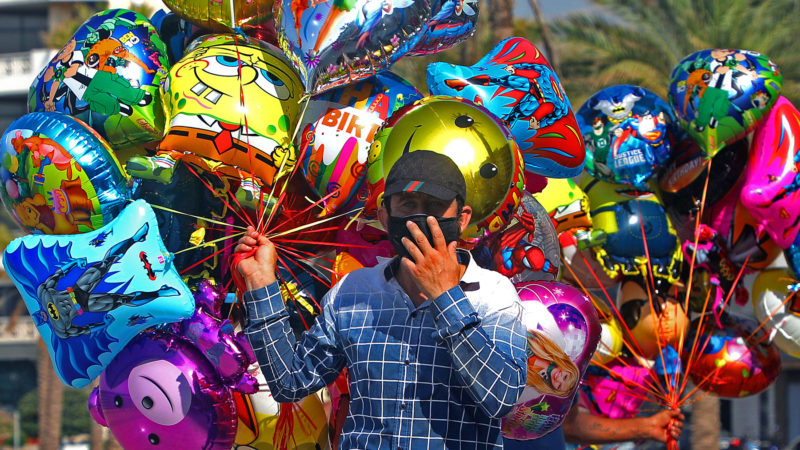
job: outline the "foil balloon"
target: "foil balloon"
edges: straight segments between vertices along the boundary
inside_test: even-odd
[[[301,2],[290,0],[281,0],[275,7],[275,21],[280,47],[293,63],[300,73],[308,94],[314,94],[368,77],[388,68],[417,45],[425,34],[432,12],[430,3],[410,0],[327,0],[312,2]]]
[[[524,186],[523,161],[518,147],[505,126],[499,122],[485,109],[463,99],[433,96],[425,98],[397,111],[378,132],[370,149],[367,178],[370,192],[365,208],[369,213],[382,204],[384,178],[393,164],[405,152],[423,149],[439,152],[449,157],[459,166],[466,181],[467,193],[466,203],[472,207],[473,211],[471,224],[493,233],[507,224],[520,203]],[[466,232],[477,236],[478,231]]]
[[[180,60],[184,55],[185,50],[193,39],[207,33],[207,31],[185,20],[175,13],[160,9],[151,16],[150,21],[157,30],[160,37],[165,44],[168,58],[171,65]]]
[[[799,273],[800,275],[800,233],[798,235],[793,243],[790,247],[784,250],[783,254],[786,261],[788,267],[796,279]]]
[[[158,226],[151,207],[145,201],[135,201],[106,226],[93,232],[68,236],[28,236],[14,240],[4,251],[4,266],[20,292],[50,354],[56,373],[65,384],[78,388],[85,386],[105,369],[114,356],[139,332],[154,325],[172,322],[191,316],[195,304],[191,293],[171,263],[171,256],[165,249],[158,233]]]
[[[654,186],[673,224],[681,239],[692,240],[695,223],[704,195],[706,208],[722,200],[734,187],[744,171],[749,155],[749,145],[747,139],[740,139],[726,146],[712,158],[708,159],[697,143],[692,138],[686,138],[678,144],[674,159],[666,164],[658,174]]]
[[[194,41],[184,57],[174,65],[162,86],[164,106],[169,122],[164,138],[159,145],[160,152],[154,158],[132,158],[125,166],[130,175],[168,182],[176,159],[181,159],[210,172],[216,172],[245,184],[253,185],[256,197],[261,189],[271,190],[279,177],[290,172],[296,161],[296,155],[291,140],[299,111],[298,100],[303,88],[295,73],[278,49],[260,41],[233,35],[211,35]],[[261,202],[258,198],[250,198],[247,204],[251,206]]]
[[[512,279],[514,283],[538,280],[555,280],[559,273],[560,265],[560,249],[557,236],[549,216],[545,210],[531,194],[524,192],[520,206],[508,226],[499,232],[492,234],[486,239],[485,246],[492,259],[490,268]]]
[[[233,444],[237,426],[235,405],[231,391],[223,385],[213,364],[189,341],[170,333],[150,330],[141,334],[125,346],[100,377],[100,384],[91,394],[89,404],[92,417],[101,425],[108,427],[115,438],[123,448],[133,449],[160,448],[229,450]]]
[[[426,32],[422,38],[407,55],[425,55],[435,53],[449,49],[473,35],[478,20],[479,6],[478,0],[439,0],[434,3],[432,16],[428,22]]]
[[[642,87],[629,85],[619,85],[606,88],[593,95],[581,106],[577,113],[577,122],[586,144],[586,171],[596,178],[609,182],[630,184],[641,188],[656,170],[671,158],[675,144],[683,134],[669,105],[654,93]]]
[[[375,266],[378,262],[378,257],[390,257],[394,254],[394,250],[388,239],[386,232],[377,228],[364,224],[356,223],[354,226],[342,227],[337,231],[335,242],[339,243],[343,250],[362,265],[368,267]]]
[[[741,192],[741,201],[755,219],[759,225],[759,230],[766,230],[777,245],[782,248],[787,248],[792,244],[800,229],[800,155],[800,113],[785,97],[780,97],[765,119],[757,128],[753,138],[751,155],[747,167],[744,186]]]
[[[239,29],[247,29],[251,26],[260,24],[272,18],[273,0],[215,0],[211,1],[201,0],[164,0],[165,5],[185,20],[203,28],[218,32],[227,32]]]
[[[549,177],[566,178],[579,175],[584,167],[585,154],[583,141],[568,99],[557,76],[546,59],[534,45],[522,38],[510,38],[501,42],[477,63],[469,67],[440,63],[429,64],[427,71],[428,87],[432,95],[444,95],[461,97],[483,106],[505,122],[521,149],[527,171]]]
[[[559,235],[570,230],[588,229],[592,224],[589,214],[589,208],[587,196],[573,180],[568,178],[564,179],[554,178],[548,180],[547,184],[543,190],[532,195],[542,205],[552,219],[556,231]]]
[[[256,365],[254,375],[260,384],[258,392],[250,394],[234,393],[238,422],[234,450],[277,449],[288,448],[310,450],[328,448],[329,429],[325,409],[322,402],[317,395],[311,395],[296,403],[280,404],[275,401],[260,370]]]
[[[753,129],[767,114],[778,98],[783,78],[777,66],[765,56],[754,51],[718,48],[698,51],[687,56],[671,72],[668,95],[670,103],[683,127],[705,152],[707,156],[712,157],[727,144],[740,138]]]
[[[620,356],[624,345],[622,326],[616,316],[605,302],[590,294],[592,302],[596,309],[601,326],[601,333],[597,348],[592,358],[592,363],[598,365],[604,365],[609,363]]]
[[[627,185],[616,185],[588,177],[584,177],[581,182],[581,186],[589,199],[591,215],[594,229],[605,233],[605,240],[601,245],[593,247],[598,259],[609,276],[614,278],[620,275],[633,275],[651,273],[656,277],[663,278],[670,283],[676,282],[681,273],[682,255],[677,234],[670,222],[662,205],[651,192],[637,190]]]
[[[753,304],[754,316],[759,323],[764,323],[775,346],[782,351],[796,358],[800,357],[800,297],[797,293],[796,280],[784,269],[769,269],[761,272],[756,278],[753,284]]]
[[[84,23],[38,75],[31,85],[28,96],[28,112],[49,111],[60,111],[81,119],[95,129],[115,148],[156,140],[162,137],[164,120],[158,88],[169,67],[166,47],[147,18],[138,13],[122,9],[112,9],[97,13]]]
[[[504,436],[520,440],[529,440],[545,435],[560,425],[569,411],[581,380],[595,351],[600,335],[600,322],[589,298],[572,286],[556,282],[532,281],[515,284],[523,306],[523,321],[527,327],[528,353],[527,383],[520,398],[509,414],[502,419],[502,431]]]
[[[721,397],[736,398],[756,394],[763,391],[771,385],[779,375],[781,367],[780,351],[773,344],[766,341],[765,330],[752,320],[725,315],[722,321],[723,328],[717,327],[712,320],[702,317],[695,319],[687,336],[687,342],[697,342],[697,348],[701,350],[695,353],[691,352],[691,346],[685,346],[682,355],[683,364],[687,369],[692,381],[701,389],[715,393]],[[699,338],[694,337],[699,334]]]
[[[130,195],[126,177],[108,144],[95,132],[81,121],[61,113],[43,112],[27,114],[13,122],[0,139],[0,181],[0,195],[9,214],[28,232],[48,234],[76,234],[98,229],[109,223],[127,205]]]
[[[602,367],[594,365],[589,366],[581,387],[580,395],[578,404],[594,415],[616,419],[623,419],[635,417],[639,412],[646,396],[648,383],[652,383],[653,373],[649,369],[639,366],[636,361],[631,358],[618,358]]]
[[[421,94],[404,79],[387,71],[370,78],[343,87],[330,90],[311,98],[301,124],[300,156],[305,177],[309,184],[323,200],[323,216],[339,211],[350,211],[363,205],[367,196],[366,186],[363,182],[366,177],[368,152],[376,133],[386,120],[399,108],[422,98]]]

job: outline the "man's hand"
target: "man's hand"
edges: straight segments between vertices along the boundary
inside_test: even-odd
[[[646,419],[648,423],[647,429],[651,439],[661,442],[665,442],[670,438],[678,440],[682,432],[684,416],[678,409],[672,409],[670,410],[662,410]]]
[[[456,254],[457,241],[446,244],[445,239],[437,221],[434,217],[428,215],[427,220],[433,240],[433,246],[416,224],[410,221],[405,224],[414,239],[413,243],[409,238],[403,238],[403,244],[414,260],[403,258],[401,263],[412,277],[420,291],[430,299],[436,298],[459,283],[461,275],[461,271]]]
[[[276,270],[277,255],[273,244],[265,237],[255,231],[253,227],[248,226],[246,233],[240,240],[234,251],[242,254],[253,253],[238,262],[237,269],[241,274],[245,281],[246,286],[248,290],[258,289],[266,286],[276,281],[275,268]]]

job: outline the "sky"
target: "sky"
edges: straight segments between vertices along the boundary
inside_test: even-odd
[[[543,14],[547,18],[557,18],[572,12],[583,9],[587,9],[590,2],[589,0],[539,0],[539,6]],[[515,0],[515,16],[522,17],[532,17],[532,11],[527,0]]]

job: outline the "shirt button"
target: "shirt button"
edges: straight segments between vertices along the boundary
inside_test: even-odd
[[[407,404],[403,403],[400,405],[400,409],[404,411],[406,409],[406,405]]]
[[[405,365],[409,365],[410,364],[410,360],[406,359],[404,362]]]
[[[411,314],[411,318],[415,318],[417,316],[417,312],[412,312]]]

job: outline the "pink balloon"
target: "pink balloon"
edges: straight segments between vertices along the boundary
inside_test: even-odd
[[[800,113],[785,97],[780,97],[764,121],[755,132],[741,196],[741,202],[758,222],[759,226],[766,230],[777,244],[784,249],[791,246],[800,229],[800,167]]]

